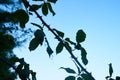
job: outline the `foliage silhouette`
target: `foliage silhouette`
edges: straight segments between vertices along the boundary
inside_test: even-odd
[[[33,79],[31,80],[36,80],[36,73],[31,70],[30,69],[29,64],[24,61],[24,58],[19,58],[12,54],[12,55],[8,57],[8,53],[12,52],[13,48],[20,45],[17,44],[20,43],[19,39],[21,36],[19,38],[17,34],[17,38],[14,32],[19,31],[23,32],[22,36],[24,36],[28,34],[26,33],[33,33],[31,34],[35,37],[30,41],[29,48],[30,49],[28,50],[33,51],[40,45],[42,46],[44,42],[45,43],[47,44],[46,50],[49,56],[50,56],[53,54],[53,50],[51,48],[49,44],[49,42],[46,36],[46,32],[44,32],[44,29],[47,28],[59,42],[57,46],[56,47],[56,54],[58,54],[65,48],[71,56],[72,59],[76,66],[78,70],[78,72],[74,71],[74,69],[61,67],[61,69],[63,69],[68,73],[76,74],[78,76],[69,76],[64,79],[67,80],[95,80],[95,79],[90,72],[89,72],[83,67],[86,66],[88,64],[87,53],[83,46],[80,44],[85,41],[86,35],[84,31],[80,29],[80,30],[77,31],[76,36],[76,42],[70,40],[70,38],[64,38],[64,32],[60,31],[56,29],[53,29],[45,22],[40,14],[38,14],[37,10],[41,9],[43,15],[46,16],[49,14],[49,11],[54,17],[55,13],[51,5],[57,2],[57,0],[32,0],[35,2],[40,1],[41,3],[40,5],[34,4],[29,5],[29,1],[25,0],[21,0],[21,3],[23,3],[26,9],[18,9],[13,12],[8,12],[0,13],[0,22],[1,22],[3,26],[6,22],[13,25],[17,25],[21,27],[19,27],[11,26],[10,28],[6,26],[5,25],[5,30],[2,26],[1,28],[0,37],[0,52],[1,53],[0,57],[1,63],[3,66],[8,65],[8,66],[2,68],[5,68],[7,73],[4,74],[9,74],[11,75],[1,76],[4,75],[2,74],[0,74],[0,76],[4,77],[5,79],[0,78],[2,80],[14,80],[16,78],[17,74],[21,80],[28,80]],[[41,21],[42,25],[38,24],[32,22],[31,24],[39,28],[34,32],[30,30],[32,29],[26,29],[26,24],[29,20],[29,17],[33,15],[30,14],[35,14],[40,21]],[[116,80],[120,80],[120,76],[116,76],[116,79],[114,79],[112,78],[113,70],[111,62],[109,65],[109,76],[106,76],[106,80]],[[82,65],[81,64],[75,56],[73,52],[73,50],[80,50],[81,52],[81,59],[84,66]],[[10,73],[9,69],[12,68],[16,71]],[[7,3],[8,5],[8,2],[1,1],[1,3]],[[15,63],[20,63],[17,65],[15,65]],[[6,76],[9,77],[6,79]],[[25,40],[21,41],[24,42],[24,41]],[[2,42],[5,41],[5,43]],[[3,46],[1,46],[1,45],[5,45]],[[0,72],[1,73],[3,73],[4,72]],[[30,76],[31,74],[32,78]],[[2,71],[2,69],[0,70],[1,71]],[[6,0],[8,1],[10,0]],[[11,60],[13,61],[10,61]]]
[[[18,6],[12,6],[17,3],[12,0],[0,0],[0,5],[4,6],[0,8],[0,80],[15,80],[17,77],[19,73],[19,77],[22,78],[23,74],[25,77],[28,77],[28,74],[27,76],[24,75],[30,73],[29,74],[33,75],[33,80],[37,79],[35,77],[35,72],[34,72],[28,68],[27,67],[27,63],[22,59],[24,58],[20,59],[14,54],[13,50],[16,46],[20,46],[26,41],[29,36],[29,34],[26,39],[25,35],[30,33],[32,32],[31,29],[26,29],[24,27],[27,22],[29,19],[29,17],[25,10],[20,9],[16,11],[17,7]],[[10,8],[11,10],[10,12],[7,8],[7,10],[3,8],[5,6],[9,6],[9,10]],[[18,5],[21,5],[21,3],[17,2]],[[19,26],[19,21],[21,27],[17,27]],[[19,63],[17,66],[16,63]],[[25,80],[25,79],[26,78],[22,79]],[[20,16],[25,16],[23,17]],[[24,29],[22,29],[23,27]]]
[[[12,49],[13,51],[13,49],[16,45],[14,36],[13,36],[10,34],[8,33],[12,33],[10,32],[14,29],[16,29],[11,27],[4,25],[8,23],[11,25],[9,22],[12,20],[10,18],[11,14],[9,12],[5,11],[1,8],[0,9],[0,80],[13,80],[17,78],[17,75],[15,71],[12,71],[11,66],[12,66],[14,70],[16,68],[14,67],[15,63],[13,59],[17,57],[13,54]],[[0,5],[4,4],[9,5],[7,4],[11,4],[14,3],[10,0],[0,0]]]
[[[66,49],[70,54],[73,59],[75,60],[76,64],[80,65],[79,66],[82,70],[83,71],[88,75],[94,80],[95,80],[91,74],[83,67],[74,55],[72,51],[72,48],[69,44],[69,42],[63,40],[62,38],[64,35],[64,33],[55,29],[52,29],[42,18],[37,12],[37,11],[33,9],[35,8],[32,8],[33,7],[29,4],[30,3],[25,0],[22,0],[24,4],[31,8],[34,13],[35,13],[42,23],[44,27],[45,26],[51,31],[58,41],[62,42],[61,43]],[[77,43],[76,44],[84,41],[86,36],[84,32],[81,30],[80,29],[77,33],[76,39]],[[48,8],[47,3],[49,3],[49,0],[48,1],[44,2],[46,1],[41,1],[43,2],[42,5],[43,3],[41,10],[42,8],[42,12],[46,17],[48,13]],[[86,56],[85,52],[86,53],[85,49],[82,48],[82,54],[83,52],[82,56],[82,60],[85,65],[87,64],[87,60]],[[52,53],[53,53],[50,47],[49,46],[48,44],[47,51],[50,56]],[[57,54],[58,53],[61,52],[62,48],[62,46],[60,51],[58,51],[57,47],[56,49]],[[44,40],[40,41],[42,44],[43,41]],[[60,45],[56,46],[59,47],[59,46]],[[42,38],[44,38],[43,36]],[[31,47],[30,45],[29,47]],[[36,46],[35,48],[37,48]],[[79,38],[80,37],[82,38]]]

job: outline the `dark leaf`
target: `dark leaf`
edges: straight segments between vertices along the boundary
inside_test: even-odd
[[[111,62],[109,65],[109,72],[111,78],[113,71],[113,70]]]
[[[26,9],[29,7],[28,2],[25,0],[24,1],[23,3]]]
[[[51,54],[52,56],[53,51],[50,47],[49,45],[47,48],[47,52],[50,58]]]
[[[38,24],[34,23],[30,23],[33,25],[41,29],[42,31],[43,29],[43,27]]]
[[[39,43],[42,45],[44,40],[45,35],[43,31],[38,29],[39,30],[36,30],[35,34],[34,32],[35,38],[37,38]]]
[[[48,7],[47,3],[44,3],[42,6],[42,11],[43,15],[47,16],[48,12]]]
[[[36,72],[31,71],[32,80],[37,80],[36,77]]]
[[[81,58],[84,65],[87,65],[88,64],[88,60],[84,57]]]
[[[82,78],[80,77],[78,77],[77,80],[82,80]]]
[[[81,55],[82,57],[86,57],[87,53],[85,49],[82,47],[81,48]]]
[[[38,39],[37,38],[33,38],[30,42],[29,46],[29,50],[32,51],[36,49],[39,45],[40,44]]]
[[[29,69],[29,64],[26,63],[24,66],[24,69],[29,70],[30,68]]]
[[[69,68],[60,67],[62,68],[59,69],[64,69],[66,72],[71,73],[76,73],[73,69]]]
[[[59,36],[63,38],[64,37],[64,33],[58,30],[54,29]]]
[[[51,12],[54,17],[55,13],[53,9],[52,8],[51,4],[49,3],[47,3],[49,11]]]
[[[40,37],[45,35],[43,31],[39,29],[37,29],[34,34],[34,36],[40,38]]]
[[[105,76],[106,80],[108,80],[109,77],[110,79],[110,76],[106,76],[106,78]]]
[[[46,37],[45,39],[45,43],[46,41],[48,48],[47,46],[47,50],[49,57],[52,55],[53,51],[50,46],[48,41]]]
[[[25,23],[21,22],[20,23],[20,27],[23,28],[25,27]]]
[[[42,5],[38,5],[34,4],[30,7],[30,9],[28,10],[33,11],[33,9],[35,10],[39,10],[37,9],[41,8]]]
[[[20,79],[23,80],[27,80],[25,79],[29,78],[30,70],[22,69],[19,75]]]
[[[26,63],[24,60],[24,58],[20,58],[19,60],[20,64],[21,64],[25,65]]]
[[[87,53],[85,49],[83,48],[81,48],[81,58],[84,65],[87,65],[88,63],[87,57]]]
[[[48,0],[49,2],[56,3],[57,0]]]
[[[112,78],[108,79],[111,80],[115,80]]]
[[[84,79],[82,80],[94,80],[88,75],[83,73],[82,75],[81,73],[81,77]]]
[[[56,54],[60,53],[63,49],[64,46],[63,45],[61,42],[59,42],[56,48]]]
[[[20,9],[21,10],[18,10],[12,14],[12,18],[14,22],[20,22],[21,29],[22,28],[24,28],[26,23],[29,21],[29,16],[24,10]]]
[[[120,80],[120,77],[118,76],[116,76],[116,80]]]
[[[17,73],[20,73],[21,69],[22,71],[23,65],[24,64],[19,64],[16,69]]]
[[[76,39],[77,43],[79,43],[85,41],[86,35],[83,30],[78,30],[77,34],[76,35]]]
[[[71,38],[68,38],[64,39],[70,43],[70,44],[75,45],[75,43],[74,42],[69,39]]]
[[[9,59],[11,60],[9,61],[18,62],[19,62],[19,58],[17,57],[13,57]]]
[[[81,50],[81,44],[77,43],[77,45],[75,45],[75,47],[77,50]]]
[[[69,76],[64,79],[66,80],[75,80],[75,76]]]

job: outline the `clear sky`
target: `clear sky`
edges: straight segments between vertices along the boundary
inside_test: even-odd
[[[85,66],[88,71],[92,73],[96,80],[105,80],[105,76],[109,75],[108,74],[108,64],[111,63],[113,64],[114,73],[112,73],[116,76],[120,76],[120,60],[119,62],[120,54],[120,27],[120,0],[70,0],[72,1],[64,0],[58,0],[56,4],[52,6],[57,14],[53,17],[52,15],[48,15],[47,17],[43,17],[46,21],[47,23],[51,25],[51,27],[56,28],[61,31],[65,32],[65,37],[69,37],[72,39],[71,40],[75,41],[75,37],[77,30],[82,29],[84,30],[87,35],[86,41],[82,43],[83,46],[86,50],[88,54],[87,57],[89,61],[88,65],[86,66]],[[25,60],[30,64],[31,68],[32,69],[37,72],[37,80],[64,80],[65,77],[70,76],[64,70],[58,69],[61,67],[68,67],[73,68],[76,70],[75,66],[70,57],[69,53],[65,50],[61,53],[57,55],[55,55],[55,51],[52,57],[50,59],[49,57],[45,51],[46,49],[46,44],[44,44],[41,48],[41,46],[31,53],[28,49],[28,45],[20,49],[15,50],[15,53],[19,53],[17,55],[20,57],[25,57]],[[47,30],[46,30],[48,35],[48,39],[53,50],[55,50],[56,44],[57,46],[58,41],[54,39],[53,35]],[[75,53],[81,62],[80,57],[80,51],[76,51]],[[33,20],[37,22],[39,21],[35,19],[31,19]]]

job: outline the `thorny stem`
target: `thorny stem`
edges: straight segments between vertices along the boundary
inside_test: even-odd
[[[54,31],[43,19],[38,13],[37,11],[33,9],[31,5],[29,4],[27,0],[22,0],[24,4],[29,6],[37,16],[39,18],[43,25],[47,27],[48,29],[49,30],[53,33],[57,40],[61,42],[64,46],[71,56],[76,62],[79,66],[80,68],[81,66],[81,70],[82,70],[88,75],[93,79],[91,80],[95,80],[93,76],[92,77],[91,73],[88,72],[81,64],[78,60],[73,54],[72,52],[64,42]]]

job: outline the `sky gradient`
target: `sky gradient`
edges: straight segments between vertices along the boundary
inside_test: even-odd
[[[111,63],[113,64],[114,74],[113,72],[113,77],[116,76],[120,76],[120,64],[119,60],[120,56],[120,43],[119,45],[120,39],[120,1],[118,0],[76,0],[72,1],[62,0],[58,0],[56,4],[54,5],[53,3],[53,9],[55,10],[56,14],[55,16],[49,15],[47,17],[43,17],[48,24],[53,28],[55,28],[64,32],[65,33],[65,37],[69,37],[71,40],[75,41],[75,37],[76,33],[79,29],[81,29],[85,32],[87,36],[86,40],[82,44],[82,45],[86,50],[88,54],[87,55],[89,62],[87,66],[85,66],[88,71],[92,73],[96,80],[105,80],[105,76],[109,75],[108,74],[108,64]],[[36,73],[37,71],[37,80],[64,80],[65,77],[70,76],[64,70],[58,69],[61,67],[68,67],[72,68],[76,70],[76,68],[70,57],[70,56],[66,50],[65,50],[61,53],[57,55],[54,53],[50,59],[49,57],[45,51],[46,49],[46,44],[44,44],[41,48],[41,46],[31,53],[28,49],[28,43],[26,46],[20,49],[15,49],[15,53],[19,53],[17,55],[21,57],[25,57],[25,59],[30,65],[32,70],[33,69]],[[58,41],[54,39],[54,37],[46,28],[47,33],[46,33],[51,46],[54,51],[56,46],[58,42]],[[80,51],[75,51],[76,56],[79,57],[80,62],[81,62],[80,55]],[[38,22],[40,22],[35,19],[30,19]]]

